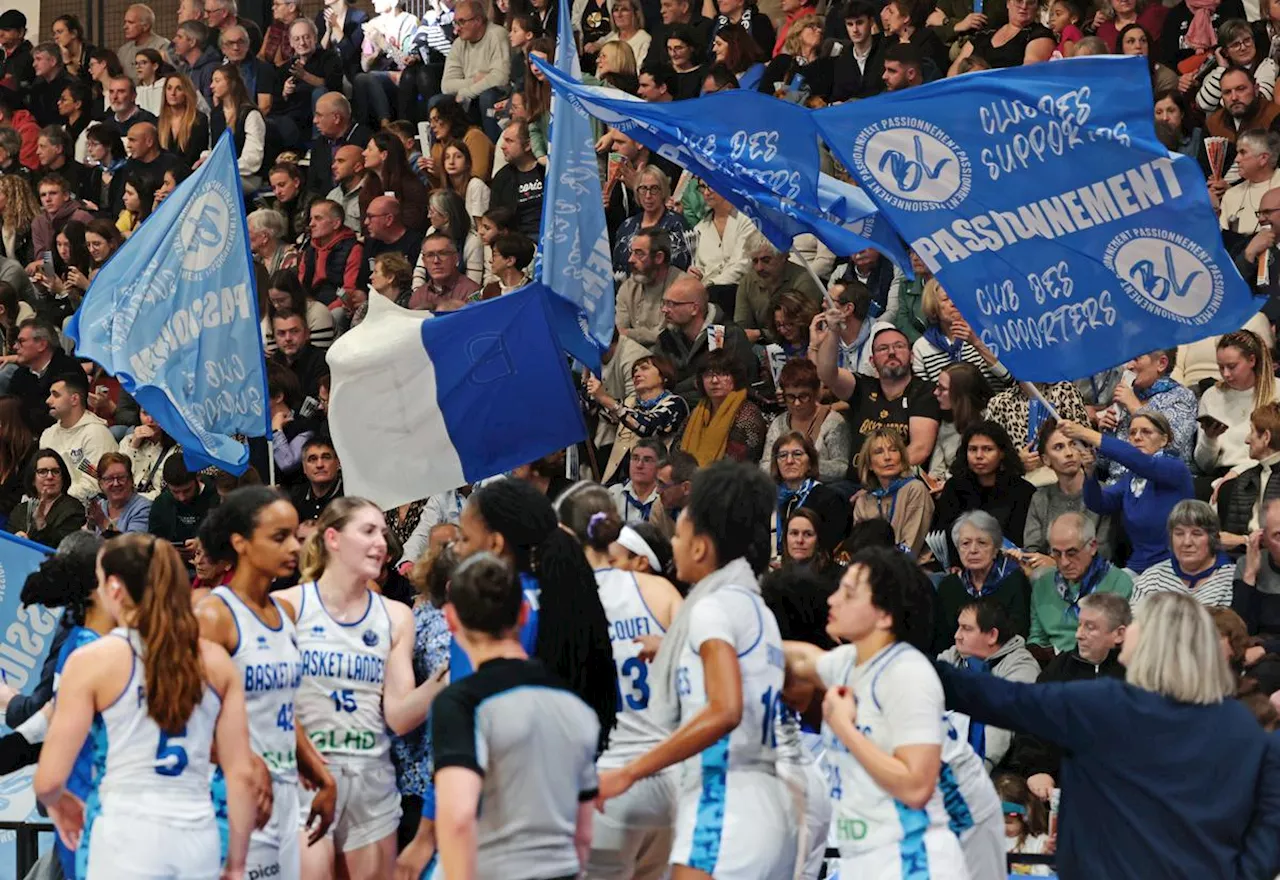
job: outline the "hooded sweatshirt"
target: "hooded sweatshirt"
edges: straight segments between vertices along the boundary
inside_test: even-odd
[[[34,170],[38,168],[40,163],[37,152],[37,144],[40,127],[34,116],[29,111],[20,109],[14,112],[8,124],[20,134],[22,141],[19,158],[22,165],[29,169]]]
[[[42,211],[32,221],[32,239],[34,251],[37,257],[45,251],[54,251],[57,235],[68,221],[73,219],[87,224],[93,220],[93,215],[86,211],[82,203],[75,199],[70,199],[51,217]]]
[[[1035,682],[1041,673],[1039,664],[1027,649],[1022,635],[1015,635],[986,660],[986,671],[998,678],[1021,682]],[[979,751],[988,772],[998,765],[1008,750],[1012,740],[1013,733],[1006,729],[986,726],[984,730],[985,736],[985,750]],[[953,666],[964,668],[975,668],[966,665],[966,661],[955,646],[939,654],[938,659]],[[971,723],[970,731],[975,730]]]
[[[105,453],[118,451],[118,445],[103,419],[91,412],[85,411],[79,420],[71,428],[64,428],[58,421],[44,431],[40,439],[40,448],[52,448],[60,454],[71,473],[72,481],[69,494],[84,503],[100,492],[96,478],[79,469],[83,461],[96,468],[100,457]]]

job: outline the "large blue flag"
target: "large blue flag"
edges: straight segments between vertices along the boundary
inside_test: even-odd
[[[175,190],[100,270],[68,328],[80,354],[94,360],[119,381],[181,446],[189,466],[216,466],[233,473],[242,473],[248,465],[248,449],[232,435],[266,436],[270,428],[263,348],[242,194],[233,141],[228,130],[202,166]]]
[[[31,691],[37,682],[57,628],[60,612],[39,606],[22,606],[20,596],[25,580],[53,551],[42,545],[5,533],[0,533],[0,634],[0,672],[5,683],[19,691]],[[43,821],[37,812],[32,783],[35,767],[31,765],[0,778],[0,821],[13,822]],[[0,880],[14,880],[15,845],[13,832],[0,834]]]
[[[546,172],[541,231],[541,282],[569,306],[552,306],[552,320],[563,349],[598,373],[602,351],[609,347],[615,327],[615,306],[610,242],[604,214],[599,170],[594,149],[595,139],[589,118],[559,94],[552,95],[549,164]],[[581,76],[572,27],[570,0],[559,0],[560,8],[556,68],[575,79]]]
[[[870,197],[939,280],[983,341],[1019,379],[1046,382],[1080,378],[1121,363],[1135,355],[1239,329],[1260,308],[1225,251],[1200,170],[1186,157],[1172,157],[1155,136],[1145,59],[1091,57],[962,76],[813,113],[825,140],[861,182]]]
[[[332,435],[343,466],[346,492],[373,500],[384,510],[489,477],[584,440],[586,429],[573,380],[552,327],[548,296],[541,284],[532,284],[507,295],[436,316],[400,308],[383,296],[371,295],[365,321],[336,340],[329,352],[332,386],[329,411]]]

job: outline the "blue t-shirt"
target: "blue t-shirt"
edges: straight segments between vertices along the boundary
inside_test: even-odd
[[[90,811],[89,804],[94,790],[93,771],[94,755],[93,738],[89,737],[84,743],[76,759],[66,785],[68,791],[86,803],[85,822],[82,846],[87,853],[87,842],[96,811]],[[54,692],[56,697],[60,677],[70,655],[78,648],[98,640],[101,636],[91,629],[77,625],[69,633],[61,648],[56,662]],[[65,877],[69,880],[76,880],[77,876],[76,852],[65,847],[59,838],[55,835],[55,848]]]
[[[534,655],[537,640],[540,586],[536,578],[530,574],[521,571],[519,576],[528,612],[526,620],[520,631],[520,640],[524,649],[530,656]],[[473,673],[471,661],[457,641],[453,638],[450,645],[450,682],[457,682]]]

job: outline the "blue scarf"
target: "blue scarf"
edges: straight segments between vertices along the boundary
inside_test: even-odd
[[[639,409],[646,411],[653,409],[671,395],[671,392],[664,390],[655,398],[646,401],[640,400],[637,396],[636,405]]]
[[[931,344],[945,354],[952,363],[959,362],[964,344],[962,340],[949,340],[938,325],[932,323],[927,325],[922,336]]]
[[[1009,576],[1018,569],[1017,563],[1009,556],[1000,553],[984,581],[981,591],[976,589],[973,583],[971,573],[966,569],[962,569],[960,576],[963,585],[967,593],[974,598],[980,598],[990,594]]]
[[[1144,390],[1133,389],[1139,400],[1146,401],[1155,395],[1167,392],[1179,387],[1175,381],[1166,376],[1162,376],[1155,381],[1150,387]]]
[[[985,724],[971,717],[967,740],[979,758],[985,758]],[[974,657],[963,657],[962,662],[962,667],[971,671],[990,675],[991,670],[989,663],[985,660]]]
[[[1097,554],[1080,579],[1075,591],[1058,569],[1054,570],[1055,587],[1058,594],[1067,605],[1064,614],[1072,619],[1079,619],[1079,601],[1094,592],[1103,579],[1112,570],[1112,564],[1100,554]]]
[[[633,496],[629,487],[623,489],[625,511],[629,511],[633,507],[638,510],[641,515],[641,521],[648,522],[652,509],[658,498],[660,498],[660,493],[654,493],[654,500],[645,503],[640,501]],[[623,521],[628,522],[632,521],[628,515],[624,514]]]
[[[907,476],[894,479],[887,487],[870,489],[868,494],[877,499],[878,505],[887,496],[891,500],[888,516],[884,518],[891,523],[896,509],[896,497],[899,490],[904,486],[914,480],[915,476]]]
[[[1220,550],[1215,560],[1205,571],[1193,575],[1185,573],[1180,567],[1175,556],[1170,555],[1169,560],[1174,574],[1183,581],[1188,583],[1188,590],[1194,590],[1202,582],[1214,574],[1224,566],[1232,564],[1230,558]]]
[[[781,553],[784,545],[786,528],[786,518],[789,511],[803,506],[808,495],[817,482],[812,479],[806,479],[797,490],[788,489],[784,482],[778,486],[777,517],[776,552]],[[794,505],[790,504],[794,500]]]

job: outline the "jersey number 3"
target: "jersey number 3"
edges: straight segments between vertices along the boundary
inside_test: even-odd
[[[180,776],[188,764],[189,760],[185,748],[178,742],[186,736],[187,730],[185,725],[173,736],[161,730],[157,747],[155,772],[160,775],[175,777]]]
[[[639,657],[632,657],[623,662],[617,673],[618,691],[617,710],[622,711],[624,700],[628,709],[638,711],[646,709],[650,698],[650,687],[647,681],[648,665]],[[624,680],[627,690],[625,694],[623,690]]]

